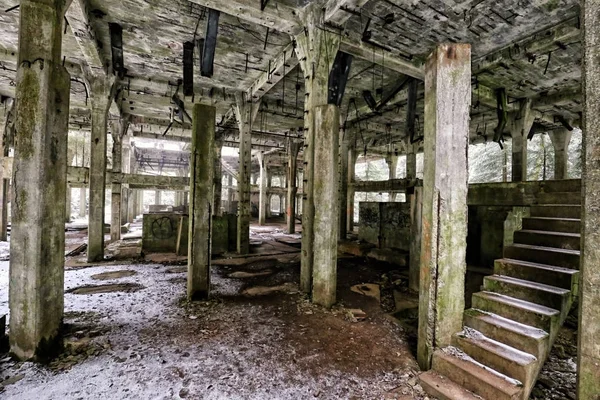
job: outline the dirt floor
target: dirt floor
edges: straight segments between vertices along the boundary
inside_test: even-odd
[[[210,301],[189,303],[185,300],[186,273],[180,258],[159,265],[156,260],[169,261],[169,257],[152,255],[153,262],[115,262],[94,266],[70,264],[65,273],[65,349],[58,359],[46,366],[12,361],[6,354],[0,356],[0,398],[5,399],[294,399],[304,398],[339,399],[427,399],[417,381],[418,368],[413,353],[416,346],[414,304],[417,299],[406,291],[405,271],[395,270],[388,265],[354,258],[340,258],[339,263],[338,294],[339,304],[329,311],[315,306],[298,290],[300,264],[298,251],[293,246],[298,237],[291,236],[287,242],[288,252],[254,250],[258,255],[248,259],[224,258],[215,261],[211,271],[212,293]],[[281,248],[274,244],[276,238],[284,236],[278,226],[271,229],[253,227],[253,239],[262,243],[261,248]],[[8,313],[8,262],[0,262],[0,314]],[[80,233],[69,233],[67,242],[74,248],[82,238]],[[402,309],[393,316],[397,304]]]

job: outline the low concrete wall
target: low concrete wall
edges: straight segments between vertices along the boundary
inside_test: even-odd
[[[410,203],[392,202],[359,202],[360,225],[359,230],[359,239],[374,244],[380,249],[387,248],[397,249],[409,251],[410,247],[410,232],[411,226],[410,207]]]

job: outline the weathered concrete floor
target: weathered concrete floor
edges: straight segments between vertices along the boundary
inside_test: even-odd
[[[65,297],[67,350],[59,359],[47,367],[9,361],[6,355],[0,355],[0,381],[6,384],[1,395],[2,399],[153,398],[167,399],[188,398],[219,399],[376,398],[425,399],[416,381],[417,366],[408,342],[412,342],[410,330],[394,323],[375,300],[350,290],[351,285],[369,282],[382,284],[382,301],[386,309],[390,309],[391,282],[397,281],[397,274],[379,265],[348,259],[340,260],[339,298],[343,306],[327,311],[314,307],[296,290],[299,277],[299,255],[295,253],[263,258],[245,266],[238,261],[212,268],[213,301],[191,304],[185,303],[185,268],[155,264],[102,266],[67,270],[65,288],[69,292],[82,287],[85,294],[66,293]],[[7,313],[8,262],[0,264],[0,313]],[[279,287],[279,291],[264,296],[250,296],[244,293],[255,293],[257,286]],[[90,285],[122,285],[101,290],[119,289],[124,291],[89,294]],[[366,320],[357,322],[347,310],[352,308],[360,308],[368,315]],[[234,272],[246,272],[237,278],[228,277]],[[262,273],[254,277],[243,277],[257,272]]]

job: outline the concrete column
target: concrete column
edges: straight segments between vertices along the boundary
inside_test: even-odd
[[[187,294],[189,300],[205,299],[209,296],[210,284],[211,230],[214,187],[215,151],[215,131],[216,109],[211,106],[195,104],[193,111],[192,144],[190,166],[190,183],[189,234]]]
[[[16,77],[16,117],[15,154],[13,168],[13,181],[15,185],[12,204],[12,224],[9,277],[10,337],[10,351],[20,359],[43,359],[59,351],[62,347],[60,332],[64,309],[64,295],[65,207],[67,180],[67,141],[69,117],[70,76],[62,65],[61,50],[65,1],[49,1],[21,0],[20,7],[18,66]]]
[[[143,214],[144,212],[144,190],[138,190],[137,193],[138,198],[137,205],[136,217]]]
[[[422,224],[423,187],[415,187],[413,193],[408,196],[411,207],[411,237],[409,249],[409,289],[415,292],[419,291],[420,270],[421,250]]]
[[[349,186],[348,190],[347,207],[347,232],[354,232],[354,224],[355,190],[354,186],[355,180],[355,167],[358,154],[355,147],[351,147],[349,150],[348,163],[348,178]]]
[[[315,148],[314,155],[315,165],[319,165],[320,173],[314,175],[314,187],[313,192],[315,205],[314,224],[314,255],[313,278],[313,302],[326,307],[331,307],[336,301],[337,267],[337,252],[339,221],[339,156],[338,152],[339,134],[339,108],[335,105],[327,105],[315,108]]]
[[[10,196],[10,176],[4,175],[3,171],[0,167],[0,241],[7,241],[8,211],[8,207]],[[9,143],[9,136],[7,130],[7,119],[12,115],[14,115],[14,103],[12,99],[6,102],[7,111],[5,117],[0,120],[0,129],[3,129],[2,136],[0,139],[0,156],[4,157],[8,157],[11,143]]]
[[[391,180],[396,179],[396,172],[399,158],[396,154],[389,153],[386,157],[386,163],[388,167],[389,172],[389,176],[388,179]],[[392,202],[396,200],[396,193],[394,192],[390,192],[389,195],[389,201],[393,201]]]
[[[310,293],[313,280],[313,255],[315,211],[315,203],[313,195],[314,177],[315,131],[315,109],[319,106],[326,105],[328,101],[328,87],[329,75],[339,48],[341,39],[339,35],[331,31],[320,28],[323,21],[323,10],[316,4],[310,4],[305,10],[303,17],[304,29],[302,33],[296,37],[296,53],[305,78],[305,103],[304,126],[305,131],[304,156],[304,179],[303,186],[304,200],[302,218],[301,289],[306,293]],[[323,171],[327,177],[330,171]],[[337,225],[333,230],[338,231]],[[336,146],[335,153],[339,151]]]
[[[267,204],[268,198],[266,191],[267,187],[267,179],[266,166],[264,154],[261,150],[257,155],[260,170],[259,175],[259,213],[258,222],[260,226],[265,225],[266,221]]]
[[[285,200],[285,196],[281,195],[279,195],[280,209],[279,207],[280,213],[280,215],[283,215],[286,208]]]
[[[90,168],[88,242],[88,262],[95,262],[104,260],[104,225],[105,203],[105,193],[107,146],[107,133],[108,113],[114,94],[114,76],[101,77],[97,76],[88,76],[87,80],[91,89],[90,94],[92,107],[91,118]]]
[[[287,230],[288,234],[295,234],[296,199],[298,189],[297,184],[297,158],[301,144],[297,142],[290,142],[288,145],[288,165],[287,206],[286,215],[287,213]]]
[[[407,147],[406,164],[406,179],[413,180],[417,178],[417,163],[416,158],[417,154],[417,150],[418,145],[411,143],[410,138],[411,137],[407,137],[406,140]]]
[[[515,182],[527,181],[527,137],[530,131],[534,121],[534,118],[532,110],[532,101],[530,99],[520,101],[520,111],[513,116],[511,121],[510,128],[512,139],[512,181]]]
[[[422,216],[422,237],[420,271],[418,348],[417,357],[421,369],[429,369],[434,348],[450,345],[451,335],[462,329],[462,317],[464,309],[464,286],[466,267],[467,205],[468,176],[467,159],[471,96],[471,47],[467,44],[445,44],[437,46],[425,64],[425,114],[424,137],[425,163]]]
[[[582,400],[597,400],[600,394],[600,323],[600,252],[598,244],[600,240],[600,170],[597,166],[600,162],[600,94],[600,11],[600,0],[583,0],[581,13],[583,44],[582,80],[583,102],[582,201],[581,263],[580,268],[579,306],[577,399]]]
[[[344,136],[346,133],[343,129],[340,133],[340,149],[339,158],[340,170],[339,179],[340,183],[339,198],[339,239],[343,240],[347,239],[348,221],[348,210],[347,206],[349,197],[348,198],[349,166],[349,141]]]
[[[221,216],[222,214],[222,178],[223,176],[221,160],[222,154],[222,147],[223,143],[222,140],[215,140],[215,162],[214,177],[215,181],[214,196],[214,206],[213,204],[214,215]]]
[[[232,176],[228,174],[227,176],[228,180],[227,195],[227,205],[228,213],[232,213],[235,212],[232,207],[234,193],[233,192],[233,178]]]
[[[65,208],[65,222],[68,223],[71,221],[71,188],[68,184],[66,189]]]
[[[87,189],[86,187],[82,187],[79,189],[80,193],[80,200],[79,217],[84,219],[87,215]]]
[[[162,201],[161,194],[163,193],[159,190],[155,190],[155,205],[160,205]]]
[[[259,105],[253,103],[242,94],[236,94],[236,117],[239,125],[240,139],[239,157],[240,157],[238,178],[238,210],[237,243],[237,250],[239,254],[249,254],[250,232],[250,215],[251,209],[250,198],[251,194],[250,189],[251,165],[251,136],[252,126],[258,112]]]
[[[125,118],[121,118],[120,120],[112,125],[111,133],[113,142],[112,151],[112,172],[117,173],[122,172],[123,146],[123,138],[126,134],[129,126],[128,122]],[[122,184],[111,184],[111,241],[117,241],[121,239],[122,211],[121,209],[122,205],[121,197],[122,197]]]
[[[555,160],[554,179],[556,180],[569,179],[568,170],[568,147],[572,136],[572,132],[565,128],[560,129],[549,132],[550,137],[554,148]]]

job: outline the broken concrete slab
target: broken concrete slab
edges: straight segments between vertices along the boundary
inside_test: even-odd
[[[381,301],[380,290],[380,286],[377,284],[367,283],[355,285],[351,287],[351,291],[357,293],[376,299],[379,303]]]
[[[276,286],[261,286],[251,287],[247,289],[243,290],[241,294],[248,296],[263,296],[272,294],[277,293],[283,293],[292,294],[298,292],[298,287],[295,283],[287,282],[283,284]]]
[[[378,249],[374,248],[369,251],[366,256],[375,260],[389,263],[397,266],[404,267],[408,266],[408,262],[409,254],[403,251],[392,249]]]

